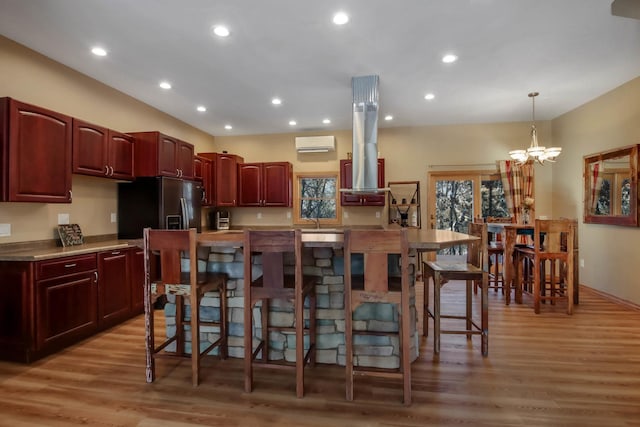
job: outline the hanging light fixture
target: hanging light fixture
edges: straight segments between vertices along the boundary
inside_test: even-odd
[[[533,160],[543,164],[545,160],[552,162],[554,162],[557,156],[559,156],[562,150],[562,147],[554,147],[546,148],[543,146],[539,146],[537,138],[537,132],[535,122],[535,97],[540,94],[537,92],[532,92],[527,95],[532,99],[532,115],[531,138],[531,144],[529,148],[525,150],[513,150],[509,152],[509,155],[520,164],[526,163],[530,158]]]

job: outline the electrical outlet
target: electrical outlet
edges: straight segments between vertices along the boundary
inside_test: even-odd
[[[379,219],[380,217],[381,216],[379,211],[378,210],[375,214],[375,217]]]
[[[257,219],[262,219],[262,214],[263,213],[259,212],[257,214]]]
[[[61,225],[65,225],[70,223],[70,217],[68,213],[62,213],[58,214],[58,224]]]
[[[5,224],[7,223],[3,224],[0,224],[0,237],[6,237],[11,236],[11,224]]]
[[[290,211],[286,213],[286,217],[287,219],[291,219],[291,213]]]
[[[584,268],[585,264],[585,263],[584,259],[580,259],[579,261],[581,269],[582,268]]]
[[[343,214],[343,218],[348,218],[349,216],[348,212],[344,211]]]
[[[117,221],[117,214],[115,213],[111,213],[110,215],[110,219],[111,223],[116,223]]]

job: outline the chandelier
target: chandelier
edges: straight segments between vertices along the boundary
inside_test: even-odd
[[[513,150],[508,153],[514,161],[515,159],[520,164],[526,163],[530,158],[538,163],[543,164],[545,160],[552,162],[554,162],[557,156],[559,156],[562,150],[562,147],[554,147],[546,148],[543,146],[539,146],[537,138],[537,132],[535,122],[535,97],[540,94],[537,92],[532,92],[527,95],[532,99],[532,115],[531,138],[531,142],[530,147],[525,150]]]

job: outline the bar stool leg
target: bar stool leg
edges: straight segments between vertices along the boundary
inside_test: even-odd
[[[439,361],[440,345],[440,307],[441,281],[442,279],[440,273],[436,271],[434,274],[434,307],[433,311],[434,329],[434,358]]]

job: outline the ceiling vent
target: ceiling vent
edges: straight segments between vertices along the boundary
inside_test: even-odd
[[[335,136],[309,136],[307,137],[295,137],[295,143],[296,149],[298,153],[314,153],[335,151]]]

